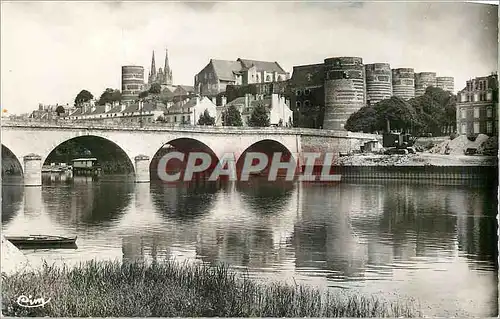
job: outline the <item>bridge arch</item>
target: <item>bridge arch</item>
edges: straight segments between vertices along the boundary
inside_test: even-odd
[[[161,169],[165,169],[169,174],[173,174],[173,172],[181,172],[180,179],[183,180],[189,154],[195,152],[207,153],[211,157],[211,162],[208,168],[204,171],[200,173],[208,178],[219,161],[219,158],[213,149],[205,143],[196,138],[188,137],[181,137],[179,138],[175,138],[164,143],[157,148],[156,152],[152,157],[149,168],[150,172],[150,180],[160,180],[159,171]],[[184,157],[182,161],[178,159],[172,159],[167,163],[167,167],[161,168],[158,166],[162,157],[169,153],[174,151],[179,152],[184,154]],[[200,174],[196,175],[200,177]]]
[[[16,154],[8,147],[2,143],[1,155],[2,167],[2,175],[23,175],[23,171],[24,171],[22,162]]]
[[[72,159],[82,157],[92,157],[96,158],[102,168],[103,173],[107,174],[120,173],[131,174],[135,173],[133,158],[116,142],[109,138],[102,136],[91,134],[93,135],[87,135],[71,136],[60,140],[47,151],[46,154],[41,155],[43,165],[49,165],[52,163],[69,163]]]
[[[295,166],[297,167],[298,160],[295,157],[292,151],[281,142],[277,140],[269,138],[267,138],[258,141],[252,144],[245,149],[239,156],[236,163],[236,168],[238,173],[238,177],[240,177],[242,169],[244,165],[245,159],[247,154],[251,152],[263,153],[267,156],[268,160],[266,167],[262,171],[265,176],[269,171],[270,166],[272,162],[274,153],[281,153],[281,162],[294,162]],[[278,176],[282,176],[287,173],[282,170],[278,170]],[[257,164],[258,160],[254,160],[253,166]]]

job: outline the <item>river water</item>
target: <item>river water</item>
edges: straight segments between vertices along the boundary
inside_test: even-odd
[[[5,235],[45,234],[78,235],[78,249],[24,250],[33,263],[44,260],[74,264],[89,259],[133,261],[170,258],[206,262],[225,262],[259,280],[293,282],[331,289],[342,289],[380,295],[388,299],[402,297],[417,300],[424,314],[436,316],[496,316],[498,307],[496,188],[469,184],[455,185],[433,182],[388,181],[349,183],[331,185],[305,184],[297,182],[267,182],[257,178],[245,183],[216,183],[202,182],[187,184],[136,184],[128,177],[110,177],[93,180],[90,176],[64,180],[54,176],[45,176],[42,187],[23,187],[17,179],[4,179],[2,189],[2,230]]]

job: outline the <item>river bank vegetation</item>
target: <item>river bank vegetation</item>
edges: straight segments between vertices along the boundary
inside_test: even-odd
[[[51,266],[46,264],[38,270],[9,276],[2,276],[2,314],[8,316],[107,317],[105,316],[142,317],[196,317],[200,316],[239,317],[419,317],[421,313],[412,301],[387,302],[376,298],[350,294],[324,293],[319,290],[294,284],[260,283],[238,274],[224,265],[211,266],[184,264],[169,261],[164,263],[142,264],[124,264],[116,262],[89,262],[72,268]],[[26,308],[18,305],[16,301],[20,295],[30,296],[34,299],[41,297],[50,301],[42,307]]]

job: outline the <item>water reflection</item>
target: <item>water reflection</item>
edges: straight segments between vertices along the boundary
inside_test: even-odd
[[[494,315],[496,292],[496,193],[484,188],[468,186],[422,185],[405,183],[320,185],[295,183],[273,184],[255,178],[247,183],[196,183],[171,185],[98,180],[88,177],[67,182],[56,181],[42,187],[24,188],[16,195],[19,188],[5,188],[3,207],[11,207],[1,215],[12,216],[1,225],[8,233],[69,233],[79,235],[78,250],[72,253],[67,251],[35,252],[31,254],[48,258],[63,258],[73,261],[96,258],[101,259],[119,258],[126,262],[170,258],[196,260],[208,263],[224,262],[249,271],[251,275],[260,279],[285,280],[296,279],[303,282],[353,289],[396,292],[421,299],[424,305],[432,304],[433,309],[456,309],[458,304],[469,310],[473,303],[479,308],[470,312],[482,316]]]
[[[218,182],[198,181],[190,183],[154,183],[151,187],[151,194],[156,210],[160,212],[165,218],[181,221],[189,221],[197,219],[210,212],[212,202],[218,190]]]
[[[251,179],[247,182],[240,182],[236,183],[236,191],[241,195],[243,202],[247,205],[250,210],[259,215],[274,214],[280,213],[286,206],[286,204],[289,200],[296,185],[296,183],[283,180],[273,181],[268,181],[267,178],[262,178],[256,177]]]
[[[94,227],[100,228],[111,225],[113,221],[119,220],[130,203],[134,184],[126,181],[116,183],[103,180],[97,180],[93,177],[78,176],[72,179],[70,183],[60,182],[44,185],[43,200],[46,204],[49,215],[57,222],[66,226],[82,226],[91,228]]]
[[[363,267],[366,263],[365,248],[361,245],[359,237],[350,225],[350,211],[359,207],[359,196],[349,188],[338,186],[318,186],[310,184],[302,188],[302,219],[295,224],[294,241],[296,260],[296,266],[306,272],[312,272],[316,269],[323,271],[327,271],[329,278],[336,281],[363,277]]]
[[[2,200],[1,198],[2,204],[2,225],[7,225],[13,218],[20,208],[23,200],[24,194],[24,186],[19,183],[18,184],[2,185]]]

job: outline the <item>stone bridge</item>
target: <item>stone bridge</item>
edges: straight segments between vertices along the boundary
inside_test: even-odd
[[[41,185],[41,170],[43,164],[51,152],[64,142],[71,140],[82,143],[98,160],[100,153],[110,154],[114,158],[125,158],[133,169],[136,182],[150,182],[150,164],[155,155],[166,143],[178,148],[195,146],[208,151],[219,159],[225,154],[232,153],[237,161],[244,152],[259,145],[266,147],[273,144],[282,150],[290,152],[300,166],[303,161],[303,152],[342,152],[358,149],[365,141],[379,140],[379,136],[370,134],[297,128],[276,128],[222,127],[167,125],[163,123],[143,125],[136,124],[116,125],[112,126],[95,123],[65,122],[50,123],[31,121],[3,121],[1,129],[2,152],[8,153],[16,159],[24,177],[24,185]]]

